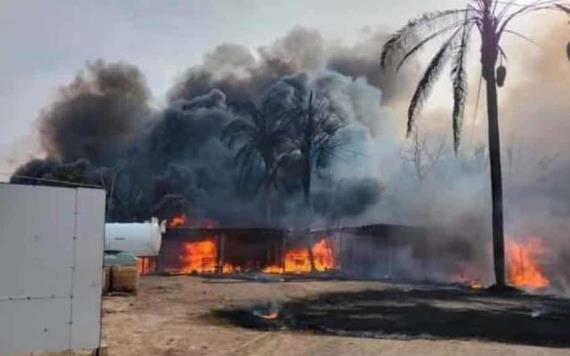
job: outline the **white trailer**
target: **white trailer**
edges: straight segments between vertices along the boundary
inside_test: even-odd
[[[15,185],[0,183],[0,355],[5,354],[40,351],[55,352],[77,349],[96,349],[100,346],[101,334],[101,293],[105,216],[105,191],[97,189]]]

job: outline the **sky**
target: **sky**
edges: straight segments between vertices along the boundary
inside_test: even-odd
[[[57,88],[70,82],[87,61],[102,59],[108,62],[123,61],[137,65],[146,76],[156,106],[161,106],[168,88],[191,66],[200,62],[203,55],[221,43],[230,42],[254,48],[272,43],[298,25],[319,30],[326,39],[353,42],[364,28],[394,31],[405,23],[409,18],[426,11],[441,9],[463,7],[466,0],[207,0],[134,0],[130,1],[92,0],[0,0],[0,125],[0,174],[26,158],[18,156],[35,150],[38,144],[33,136],[34,124],[40,110],[54,99]]]

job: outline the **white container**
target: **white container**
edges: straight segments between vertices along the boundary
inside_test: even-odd
[[[102,270],[105,216],[105,191],[96,189],[29,186],[0,183],[0,355],[36,352],[58,352],[70,349],[94,349],[100,346]]]
[[[107,223],[105,226],[105,251],[113,251],[128,252],[140,257],[145,256],[154,256],[158,255],[160,249],[162,238],[162,234],[164,230],[164,226],[159,224],[154,218],[152,222],[140,223]]]

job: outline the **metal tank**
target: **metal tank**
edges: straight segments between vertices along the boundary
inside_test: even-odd
[[[156,218],[150,222],[140,223],[109,223],[105,224],[105,251],[113,251],[128,252],[140,257],[155,256],[159,254],[162,238],[162,234],[165,230],[165,224],[160,224]]]

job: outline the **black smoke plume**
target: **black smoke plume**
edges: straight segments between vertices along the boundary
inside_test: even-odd
[[[72,83],[60,89],[58,98],[55,103],[41,113],[39,120],[42,146],[47,153],[49,158],[66,163],[80,159],[86,159],[96,165],[109,165],[115,163],[116,159],[131,141],[134,132],[148,113],[149,109],[147,103],[150,95],[143,74],[134,66],[125,63],[105,64],[101,60],[87,65],[86,69],[80,72]]]
[[[354,132],[378,131],[377,121],[387,120],[382,108],[382,89],[394,87],[374,64],[377,60],[373,51],[378,36],[359,45],[360,49],[328,46],[317,31],[298,28],[270,46],[261,48],[255,53],[242,46],[230,44],[221,45],[205,56],[203,64],[190,68],[168,93],[168,104],[164,109],[151,110],[148,103],[150,96],[143,74],[133,65],[99,61],[87,65],[70,84],[61,88],[56,102],[41,112],[38,122],[42,145],[47,155],[46,161],[35,160],[18,168],[17,175],[101,185],[108,190],[110,219],[120,221],[143,220],[155,215],[166,219],[174,214],[186,213],[198,221],[214,220],[226,226],[255,226],[269,223],[263,220],[263,197],[253,188],[238,184],[235,160],[236,148],[230,149],[220,138],[223,129],[241,114],[239,108],[250,103],[258,104],[262,99],[267,100],[277,115],[280,108],[289,106],[290,91],[313,91],[327,97],[343,115],[345,122],[338,134],[347,143],[316,168],[314,186],[315,212],[326,221],[359,215],[381,198],[382,184],[372,177],[363,175],[342,177],[344,169],[335,164],[336,158],[343,160],[343,150],[358,151],[360,143],[356,142]],[[295,149],[290,147],[280,154],[288,157],[287,166],[280,175],[272,205],[276,213],[272,225],[295,224],[301,212],[302,193]],[[338,182],[341,178],[348,183],[338,190]],[[14,176],[13,182],[31,182]]]

